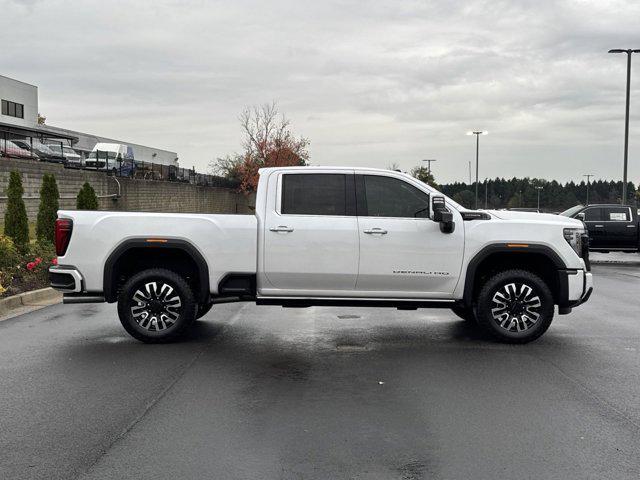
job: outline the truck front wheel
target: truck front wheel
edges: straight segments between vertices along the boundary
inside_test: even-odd
[[[554,306],[553,297],[548,286],[540,277],[529,271],[515,269],[500,272],[487,279],[477,296],[477,322],[486,332],[501,341],[509,343],[526,343],[536,339],[546,332],[552,322],[554,313]]]
[[[180,275],[165,269],[148,269],[135,274],[125,283],[118,299],[118,312],[121,323],[127,332],[135,338],[146,343],[164,343],[173,341],[180,337],[195,319],[197,304],[190,286]]]

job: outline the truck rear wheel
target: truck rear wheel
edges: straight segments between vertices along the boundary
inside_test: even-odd
[[[484,330],[498,340],[509,343],[527,343],[536,339],[546,332],[552,322],[554,313],[554,304],[553,297],[549,288],[543,280],[532,272],[514,269],[500,272],[489,278],[481,289],[477,297],[477,322]]]
[[[135,338],[146,343],[164,343],[173,341],[180,337],[195,319],[197,304],[190,286],[180,275],[165,269],[149,269],[138,273],[127,280],[118,299],[118,312],[121,323],[127,332]]]

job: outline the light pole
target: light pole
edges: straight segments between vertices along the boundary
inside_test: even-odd
[[[430,176],[431,172],[431,163],[438,161],[435,159],[424,159],[421,161],[426,162],[427,162],[428,167],[428,173]]]
[[[471,131],[466,133],[469,135],[476,135],[476,166],[475,187],[475,209],[479,208],[478,207],[478,182],[479,160],[479,136],[488,134],[488,131]]]
[[[626,204],[627,196],[627,177],[628,155],[629,116],[630,104],[630,89],[631,67],[631,55],[634,53],[640,53],[640,49],[611,49],[608,53],[627,53],[627,72],[626,95],[626,104],[625,127],[624,159],[623,176],[622,206]]]
[[[587,178],[586,191],[586,205],[584,206],[588,206],[589,204],[589,190],[590,178],[594,176],[593,174],[585,174],[582,176]]]
[[[541,186],[536,186],[535,188],[537,191],[537,207],[538,213],[540,210],[540,191],[544,188]]]

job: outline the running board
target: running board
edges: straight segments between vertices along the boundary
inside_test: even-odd
[[[341,299],[337,298],[327,299],[316,299],[266,298],[262,297],[255,300],[257,305],[275,305],[290,308],[307,308],[313,306],[338,306],[361,307],[376,307],[397,308],[403,310],[414,310],[418,308],[450,308],[455,304],[455,300],[435,300],[431,301],[423,300],[417,301],[397,299],[388,300],[380,299],[373,300],[369,299],[359,299],[349,298]]]

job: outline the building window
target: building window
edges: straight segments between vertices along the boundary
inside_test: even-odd
[[[6,100],[2,99],[1,104],[1,114],[18,118],[24,118],[24,105]]]

